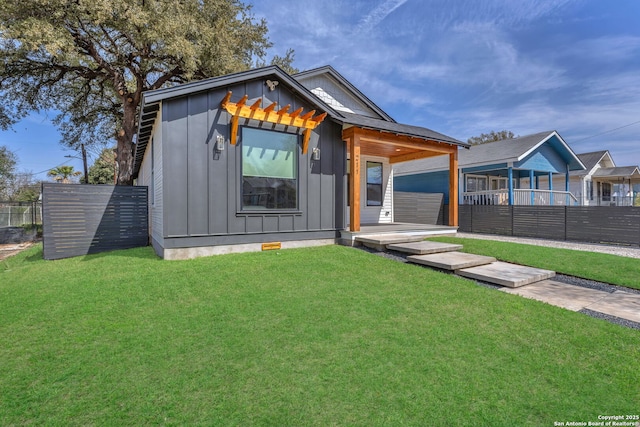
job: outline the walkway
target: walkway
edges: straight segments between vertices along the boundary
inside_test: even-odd
[[[609,292],[563,283],[553,279],[556,273],[552,271],[497,261],[496,258],[459,252],[463,245],[442,243],[422,240],[425,236],[394,233],[390,235],[381,234],[354,237],[357,243],[379,251],[394,251],[404,253],[408,262],[453,272],[458,275],[501,287],[501,291],[541,301],[573,311],[586,311],[595,312],[636,323],[640,325],[640,293],[619,290]],[[459,238],[472,236],[458,234]],[[477,234],[471,238],[479,238]]]

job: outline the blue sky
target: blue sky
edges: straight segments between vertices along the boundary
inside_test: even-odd
[[[284,54],[289,47],[296,51],[295,67],[304,70],[330,64],[399,122],[427,127],[462,140],[484,132],[506,129],[520,135],[555,129],[577,153],[608,149],[619,166],[640,164],[640,1],[632,0],[310,0],[252,0],[254,14],[267,20],[273,47],[270,54]],[[10,131],[0,133],[0,145],[8,145],[19,157],[19,169],[39,172],[66,162],[81,170],[80,161],[63,157],[75,153],[63,150],[58,143],[59,136],[45,114],[34,114]]]

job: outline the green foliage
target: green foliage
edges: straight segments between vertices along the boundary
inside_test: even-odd
[[[107,148],[102,150],[100,155],[89,169],[88,172],[88,178],[89,184],[114,184],[115,164],[115,150],[112,148]]]
[[[292,65],[295,57],[295,53],[293,49],[288,49],[284,56],[274,55],[270,63],[271,65],[275,65],[279,66],[282,70],[291,75],[299,73],[300,71]],[[258,67],[262,67],[267,65],[265,61],[261,60],[257,60],[255,66]]]
[[[34,202],[38,200],[40,196],[40,183],[29,186],[20,187],[17,192],[12,195],[11,200],[19,202]]]
[[[637,414],[640,385],[638,332],[560,308],[478,286],[471,281],[345,247],[328,247],[226,255],[183,261],[160,261],[149,247],[55,261],[43,261],[41,246],[0,263],[0,425],[284,425],[547,426],[559,420],[597,421],[598,414]]]
[[[72,182],[72,178],[82,175],[81,171],[75,171],[73,166],[60,166],[50,170],[47,175],[51,177],[54,181],[67,184]]]
[[[517,137],[512,131],[504,130],[497,132],[492,130],[491,132],[487,133],[483,133],[479,136],[470,137],[466,142],[472,145],[475,145],[498,141],[506,139],[512,139]]]
[[[0,146],[0,200],[6,199],[9,195],[7,194],[10,186],[14,178],[16,163],[16,155],[5,146]]]
[[[47,109],[61,111],[54,121],[61,130],[63,143],[73,148],[114,139],[117,143],[119,183],[130,184],[133,164],[132,149],[136,126],[136,116],[143,91],[248,69],[256,58],[263,58],[269,46],[266,22],[254,20],[249,7],[238,0],[188,0],[176,1],[154,0],[26,0],[16,1],[0,0],[0,124],[3,128],[32,110]]]

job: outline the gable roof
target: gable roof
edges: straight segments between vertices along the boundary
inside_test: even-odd
[[[339,118],[337,112],[323,102],[296,80],[277,66],[274,65],[197,81],[160,89],[144,92],[142,96],[141,107],[141,112],[138,124],[137,140],[135,150],[133,176],[137,176],[159,109],[160,101],[193,94],[250,80],[274,76],[281,82],[284,82],[293,89],[306,101],[324,111],[333,119]]]
[[[609,153],[608,150],[602,150],[593,152],[578,154],[578,157],[585,166],[585,170],[578,170],[570,171],[570,175],[575,176],[587,175],[600,163],[605,156],[608,156],[612,163],[614,162]]]
[[[459,151],[459,159],[458,163],[460,168],[495,165],[500,164],[511,164],[523,160],[543,144],[548,143],[559,152],[571,169],[581,169],[585,167],[576,155],[556,131],[546,131],[530,135],[471,146],[468,150]],[[434,157],[409,162],[402,164],[398,164],[395,170],[398,175],[404,175],[448,168],[448,160],[440,157]]]
[[[623,167],[601,168],[596,171],[593,176],[599,177],[622,178],[629,178],[633,176],[640,177],[640,171],[637,166],[625,166]]]
[[[356,114],[352,114],[344,112],[339,113],[345,117],[341,120],[343,124],[350,125],[354,125],[363,128],[377,130],[381,130],[401,135],[413,137],[423,138],[439,142],[443,142],[457,145],[467,147],[469,144],[427,128],[390,122]]]
[[[329,75],[355,97],[380,116],[386,121],[395,122],[395,120],[366,96],[331,66],[327,65],[313,69],[301,72],[293,75],[293,78],[297,80],[305,80],[309,78],[324,75]]]
[[[346,127],[351,125],[403,135],[463,146],[468,146],[468,144],[426,128],[397,123],[330,66],[323,67],[295,75],[299,76],[312,75],[309,73],[329,73],[334,77],[338,79],[363,101],[369,106],[380,111],[385,120],[360,115],[337,111],[329,106],[293,77],[277,66],[273,65],[213,78],[187,83],[171,87],[144,92],[142,96],[141,111],[138,124],[137,141],[135,146],[133,176],[137,177],[147,145],[151,137],[160,106],[162,101],[252,80],[275,76],[280,83],[284,83],[292,89],[303,99],[310,104],[327,113],[330,119]]]

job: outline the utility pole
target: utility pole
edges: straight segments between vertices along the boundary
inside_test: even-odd
[[[84,172],[84,182],[85,184],[89,184],[88,179],[88,175],[87,158],[86,154],[85,145],[81,143],[81,153],[83,162]]]

